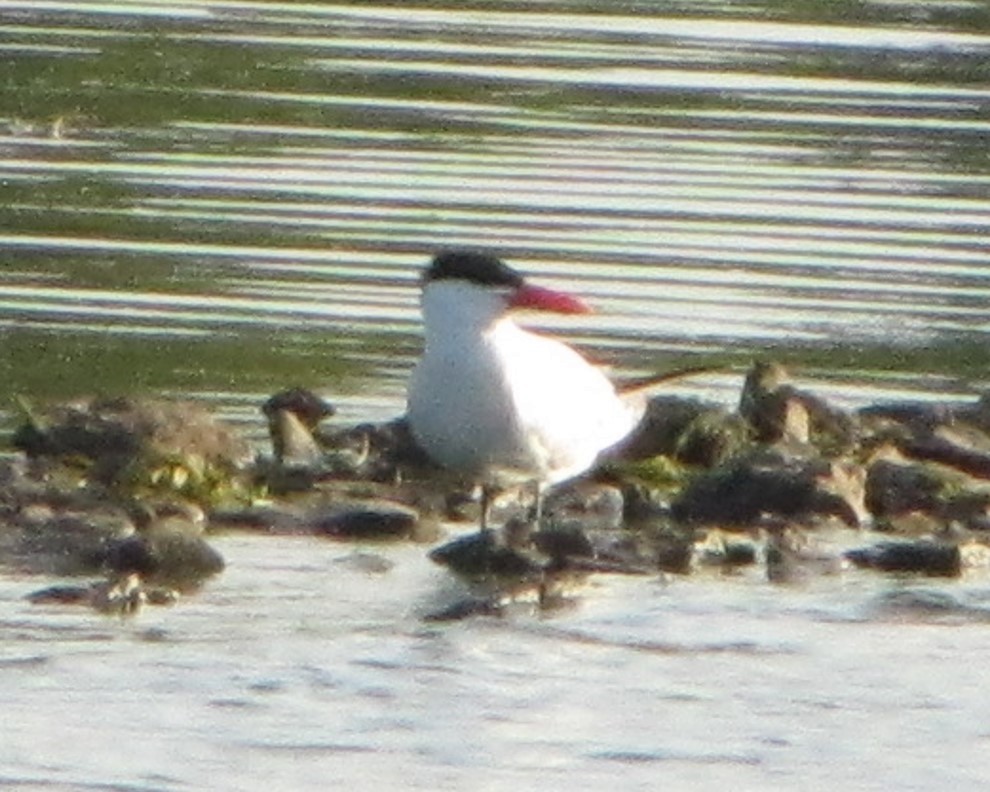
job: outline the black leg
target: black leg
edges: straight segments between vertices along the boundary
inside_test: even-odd
[[[534,523],[537,530],[539,530],[543,514],[543,487],[540,481],[536,480],[532,482],[534,501],[531,513],[531,518]]]
[[[481,498],[480,533],[486,533],[489,531],[490,511],[492,502],[494,499],[496,492],[493,488],[487,485],[482,485]]]

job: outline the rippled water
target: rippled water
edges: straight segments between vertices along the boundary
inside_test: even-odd
[[[710,362],[741,370],[754,354],[782,357],[827,396],[848,405],[887,396],[967,397],[987,386],[990,291],[990,14],[983,2],[750,2],[488,3],[381,5],[194,1],[178,3],[0,2],[0,395],[32,398],[134,390],[198,396],[259,434],[258,400],[291,382],[312,385],[340,404],[344,420],[389,417],[402,410],[403,381],[418,347],[416,272],[438,246],[493,246],[528,273],[587,295],[599,312],[588,319],[542,322],[625,374]],[[973,579],[933,590],[857,577],[793,592],[746,580],[602,581],[570,613],[428,628],[418,617],[450,584],[417,547],[384,550],[397,566],[375,578],[338,561],[354,549],[302,539],[223,538],[230,571],[198,597],[125,623],[22,603],[38,578],[0,577],[4,724],[0,736],[0,782],[30,788],[306,788],[339,784],[418,788],[599,787],[621,776],[624,786],[902,789],[977,788],[987,776],[982,700],[987,582]],[[680,388],[731,402],[740,384],[738,372],[691,379]]]
[[[395,568],[381,577],[360,572],[346,562],[353,549],[302,538],[228,537],[217,540],[232,566],[215,584],[194,599],[123,622],[19,603],[24,581],[1,581],[5,717],[0,782],[11,788],[232,789],[356,787],[430,789],[599,788],[618,781],[626,789],[705,788],[724,783],[740,789],[885,789],[980,788],[986,779],[985,671],[990,595],[984,583],[955,585],[949,593],[914,585],[883,590],[867,577],[820,583],[803,590],[771,588],[756,580],[679,579],[670,583],[601,578],[573,611],[542,620],[521,609],[511,618],[430,627],[418,618],[448,595],[450,584],[442,571],[424,564],[421,548],[385,549]]]

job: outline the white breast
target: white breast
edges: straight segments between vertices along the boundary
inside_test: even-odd
[[[637,418],[635,411],[622,402],[605,376],[566,344],[524,330],[507,317],[479,327],[459,327],[453,332],[427,332],[427,347],[409,382],[408,415],[414,437],[437,463],[474,478],[489,479],[511,472],[554,484],[591,468],[600,452],[619,441],[631,430]]]

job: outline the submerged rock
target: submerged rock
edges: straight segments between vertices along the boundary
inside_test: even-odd
[[[423,618],[424,621],[438,623],[459,621],[478,616],[493,616],[500,617],[505,614],[505,605],[499,598],[490,596],[467,596],[458,599],[451,603],[439,609],[426,614]]]
[[[532,539],[531,523],[513,520],[501,530],[490,530],[462,536],[430,551],[431,560],[449,569],[471,587],[471,594],[424,616],[426,621],[454,621],[476,616],[502,616],[507,614],[514,603],[529,595],[536,610],[541,613],[559,608],[565,599],[562,588],[567,583],[584,577],[587,573],[560,563],[542,551]],[[561,553],[573,548],[567,541],[555,548]]]
[[[824,576],[838,575],[843,571],[845,564],[842,554],[834,549],[824,545],[816,535],[798,526],[785,526],[769,532],[764,550],[767,575],[769,582],[784,584],[802,583]]]
[[[549,557],[539,552],[531,543],[529,527],[522,523],[511,523],[504,529],[478,532],[459,537],[429,552],[429,558],[436,563],[446,567],[456,574],[471,581],[479,581],[507,588],[522,583],[541,583],[550,561]]]
[[[746,534],[716,530],[711,530],[704,533],[700,540],[692,544],[692,566],[715,567],[724,570],[731,570],[756,564],[760,557],[760,549],[754,538]]]
[[[517,518],[511,520],[501,528],[462,536],[430,551],[430,559],[472,583],[479,584],[488,592],[516,593],[528,589],[536,590],[541,603],[558,595],[561,589],[594,573],[643,575],[658,572],[655,553],[643,553],[641,545],[632,534],[610,530],[587,531],[578,525],[555,525],[538,529],[532,521]]]
[[[26,599],[36,605],[85,605],[107,615],[130,616],[138,613],[145,604],[162,605],[173,605],[179,597],[176,591],[163,588],[146,588],[138,574],[128,574],[85,586],[58,585],[45,588],[27,595]]]
[[[370,575],[384,575],[393,569],[394,563],[378,554],[365,552],[353,552],[339,558],[334,559],[334,564],[352,571]]]

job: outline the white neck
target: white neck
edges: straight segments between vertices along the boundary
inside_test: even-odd
[[[421,298],[426,344],[439,342],[445,345],[456,343],[458,338],[475,337],[490,328],[500,319],[504,319],[507,305],[505,292],[492,287],[478,285],[459,280],[431,282],[424,287]]]

